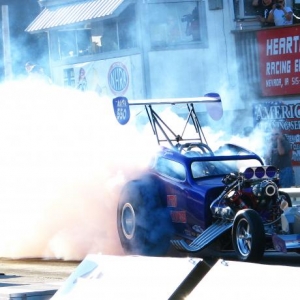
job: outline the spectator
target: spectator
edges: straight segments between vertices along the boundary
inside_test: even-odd
[[[274,22],[268,22],[268,18],[269,14],[272,9],[274,4],[274,0],[253,0],[252,4],[257,10],[259,14],[258,16],[258,20],[260,21],[262,27],[272,26],[276,26]]]
[[[79,73],[77,89],[81,90],[82,91],[88,90],[87,89],[87,82],[85,70],[82,68],[80,68]]]
[[[292,25],[293,23],[293,12],[291,8],[287,6],[285,6],[285,1],[283,0],[277,0],[276,4],[274,4],[272,9],[269,14],[268,18],[268,22],[274,22],[276,26],[288,25]]]
[[[46,83],[51,84],[52,82],[52,80],[45,74],[44,70],[41,66],[34,64],[30,62],[28,62],[25,64],[25,68],[28,75],[30,79],[41,80],[45,82]]]
[[[29,73],[30,75],[30,72],[34,69],[35,65],[33,63],[29,62],[28,61],[25,65],[25,69],[28,75]]]
[[[280,187],[285,188],[290,187],[295,185],[294,171],[292,167],[291,152],[291,147],[289,142],[285,136],[281,131],[277,129],[273,129],[270,139],[270,147],[267,152],[266,163],[274,166],[279,169],[279,183]]]
[[[200,40],[200,33],[199,22],[199,18],[198,3],[197,5],[193,10],[191,14],[184,15],[181,19],[182,22],[186,22],[187,23],[185,32],[187,36],[192,36],[194,42]]]

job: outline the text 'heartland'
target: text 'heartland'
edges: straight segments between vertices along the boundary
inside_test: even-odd
[[[266,57],[272,57],[272,60],[267,59],[265,69],[265,75],[270,76],[275,75],[300,73],[300,35],[296,35],[292,36],[278,38],[268,39],[266,41]],[[284,78],[284,83],[281,78],[274,78],[266,80],[266,87],[278,86],[289,85],[290,83],[293,85],[300,84],[300,78],[294,76],[291,83],[289,78]],[[287,55],[287,59],[281,59],[284,57],[281,55]],[[294,56],[299,52],[299,58]]]

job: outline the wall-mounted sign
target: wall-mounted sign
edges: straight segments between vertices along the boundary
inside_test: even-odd
[[[300,94],[300,27],[296,26],[288,26],[286,27],[274,27],[274,29],[268,30],[258,31],[257,35],[259,51],[260,67],[261,82],[262,96],[269,96],[293,94]]]
[[[292,153],[292,162],[294,166],[300,166],[300,102],[288,101],[282,102],[278,101],[274,102],[265,102],[257,104],[253,106],[253,114],[254,122],[255,126],[260,128],[262,131],[267,133],[272,131],[273,128],[277,128],[281,130],[289,141],[291,145]]]
[[[108,75],[108,80],[109,86],[113,94],[120,96],[124,95],[126,92],[128,88],[129,84],[129,75],[127,69],[125,65],[119,62],[115,62],[117,63],[113,63],[109,70]]]

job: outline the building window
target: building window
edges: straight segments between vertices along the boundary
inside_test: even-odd
[[[116,20],[112,19],[103,22],[103,31],[101,35],[101,45],[100,52],[105,52],[118,50],[120,49],[118,35],[119,37],[118,30],[118,23]]]
[[[74,68],[67,68],[69,69],[64,69],[64,86],[76,87],[75,86],[75,81]]]
[[[127,49],[137,47],[136,30],[136,22],[135,5],[129,5],[119,16],[101,21],[97,21],[74,27],[58,31],[56,36],[58,47],[58,58],[61,59],[77,56],[81,56],[107,52],[111,51]]]
[[[202,9],[200,9],[203,3],[198,1],[165,2],[161,1],[154,1],[158,3],[149,3],[148,7],[149,15],[149,27],[151,43],[152,48],[157,48],[175,46],[185,44],[199,43],[203,41],[205,37],[204,35],[206,26],[205,17]]]
[[[93,49],[94,53],[108,52],[111,51],[128,49],[132,48],[137,47],[136,30],[136,20],[135,5],[130,5],[116,18],[105,20],[100,22],[92,23],[92,33]]]
[[[234,4],[235,18],[237,20],[241,20],[245,19],[256,18],[256,17],[259,13],[258,9],[252,5],[253,0],[234,0]]]
[[[91,53],[91,31],[88,29],[83,29],[79,30],[71,30],[59,31],[58,34],[58,43],[60,58],[64,58],[69,57],[86,55]]]
[[[133,48],[137,47],[137,33],[136,18],[136,14],[135,5],[131,5],[121,14],[120,15],[118,19],[118,33],[119,45],[120,49],[126,49]]]

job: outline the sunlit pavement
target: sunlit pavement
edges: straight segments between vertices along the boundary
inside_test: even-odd
[[[263,295],[268,292],[272,299],[281,299],[275,289],[270,288],[281,284],[280,288],[286,289],[290,286],[290,282],[299,274],[299,268],[291,265],[300,262],[300,257],[295,254],[280,254],[272,252],[266,254],[262,262],[258,264],[234,261],[233,252],[227,253],[229,259],[205,259],[183,257],[179,258],[163,257],[156,258],[150,257],[130,256],[118,257],[89,255],[76,270],[64,283],[52,300],[96,299],[117,299],[144,300],[151,299],[162,300],[199,299],[203,298],[215,300],[217,291],[222,293],[222,299],[251,299],[260,297],[260,289],[252,288],[245,297],[240,296],[245,292],[245,286],[259,287],[263,282],[266,288],[262,293]],[[235,287],[234,292],[229,288],[233,283]],[[218,281],[218,291],[214,290]],[[279,264],[282,259],[284,264]],[[285,279],[281,279],[283,273]]]
[[[49,299],[54,295],[61,285],[76,268],[80,262],[68,262],[56,260],[28,259],[14,259],[16,260],[0,258],[0,299],[28,299],[26,298],[40,300]]]
[[[299,273],[300,255],[295,253],[282,254],[274,252],[267,252],[260,264],[241,263],[237,261],[233,252],[227,252],[222,255],[222,259],[210,260],[204,260],[213,267],[209,270],[197,264],[203,261],[199,258],[181,257],[162,257],[156,258],[133,256],[89,255],[81,262],[50,261],[38,260],[0,260],[0,271],[5,274],[0,276],[0,299],[29,299],[42,300],[51,299],[55,300],[112,299],[119,299],[142,300],[149,299],[154,300],[167,299],[180,287],[192,271],[197,270],[193,279],[195,288],[186,299],[200,299],[204,294],[206,299],[217,299],[206,293],[215,289],[215,282],[221,280],[217,290],[224,289],[224,293],[230,293],[227,288],[232,284],[245,287],[244,281],[247,280],[247,286],[255,286],[260,282],[276,282],[284,275],[280,289],[285,289],[286,282],[292,282],[291,276],[295,278],[295,272]],[[259,296],[253,290],[249,293],[252,297]],[[237,295],[242,292],[242,288],[237,288]],[[186,285],[190,288],[190,277]],[[276,295],[272,295],[272,299],[277,299]],[[227,299],[225,294],[221,299]],[[182,298],[170,298],[178,300]],[[273,289],[269,289],[271,294]],[[247,297],[242,299],[252,299]]]

